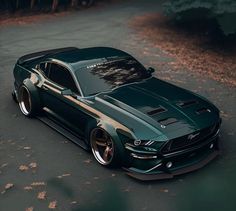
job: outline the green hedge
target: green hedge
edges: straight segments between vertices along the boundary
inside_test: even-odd
[[[236,34],[236,0],[170,0],[164,4],[164,9],[167,15],[174,17],[176,20],[186,22],[200,20],[215,20],[222,31],[226,35]]]

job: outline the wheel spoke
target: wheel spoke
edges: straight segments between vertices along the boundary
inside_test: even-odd
[[[109,146],[109,154],[112,158],[113,154],[113,148],[110,148]]]
[[[103,141],[101,141],[97,139],[96,142],[96,143],[98,146],[107,147],[107,143]]]
[[[100,142],[104,142],[104,138],[102,137],[103,138],[99,137],[96,137],[96,140],[99,140]]]
[[[103,157],[104,161],[108,162],[110,160],[108,159],[110,148],[107,146],[103,153]]]
[[[92,151],[97,161],[103,165],[108,165],[112,162],[114,154],[113,141],[108,133],[105,131],[98,129],[97,131],[96,129],[92,135],[92,138],[91,143]]]

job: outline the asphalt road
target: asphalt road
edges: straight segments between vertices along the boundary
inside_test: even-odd
[[[92,155],[84,151],[36,119],[29,119],[21,115],[18,107],[12,100],[10,95],[13,84],[12,69],[17,58],[24,54],[46,49],[68,46],[84,47],[97,46],[110,46],[120,48],[127,51],[139,59],[147,66],[155,66],[156,63],[174,60],[158,49],[153,47],[152,43],[139,37],[129,26],[127,22],[135,16],[151,12],[156,12],[160,10],[159,4],[155,1],[136,0],[128,2],[95,7],[87,10],[76,12],[59,17],[28,24],[7,25],[0,28],[0,145],[0,211],[20,211],[32,207],[36,210],[47,210],[50,202],[57,201],[56,210],[100,211],[137,211],[141,210],[160,211],[218,210],[231,211],[236,207],[235,194],[236,164],[236,141],[235,137],[236,113],[235,107],[236,103],[236,90],[214,81],[203,75],[196,75],[185,69],[178,71],[173,70],[169,67],[165,66],[155,72],[156,76],[196,92],[206,97],[215,103],[222,112],[223,123],[221,131],[222,155],[201,170],[174,178],[166,181],[144,182],[139,182],[126,176],[121,169],[107,169],[102,167],[93,159]],[[46,199],[38,200],[38,193],[46,191]],[[5,191],[6,184],[14,185]]]

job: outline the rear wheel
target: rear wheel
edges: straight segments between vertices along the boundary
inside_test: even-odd
[[[12,98],[14,101],[14,102],[18,103],[16,92],[15,88],[12,92]]]
[[[26,116],[31,117],[35,115],[36,113],[36,105],[35,107],[34,102],[31,94],[29,89],[24,85],[22,85],[19,89],[18,97],[18,101],[21,112]]]
[[[95,158],[101,165],[110,167],[116,165],[117,163],[117,159],[118,155],[116,153],[116,147],[114,142],[111,136],[104,130],[100,128],[94,128],[96,129],[92,130],[90,137],[90,142],[93,154]]]

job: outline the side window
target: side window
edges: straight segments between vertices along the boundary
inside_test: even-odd
[[[50,65],[50,63],[43,62],[39,64],[39,67],[42,73],[47,77],[48,77],[49,73]]]
[[[50,66],[50,72],[48,78],[54,82],[61,86],[69,89],[73,92],[78,93],[78,90],[74,81],[72,77],[70,72],[65,68],[57,64],[51,63]]]

